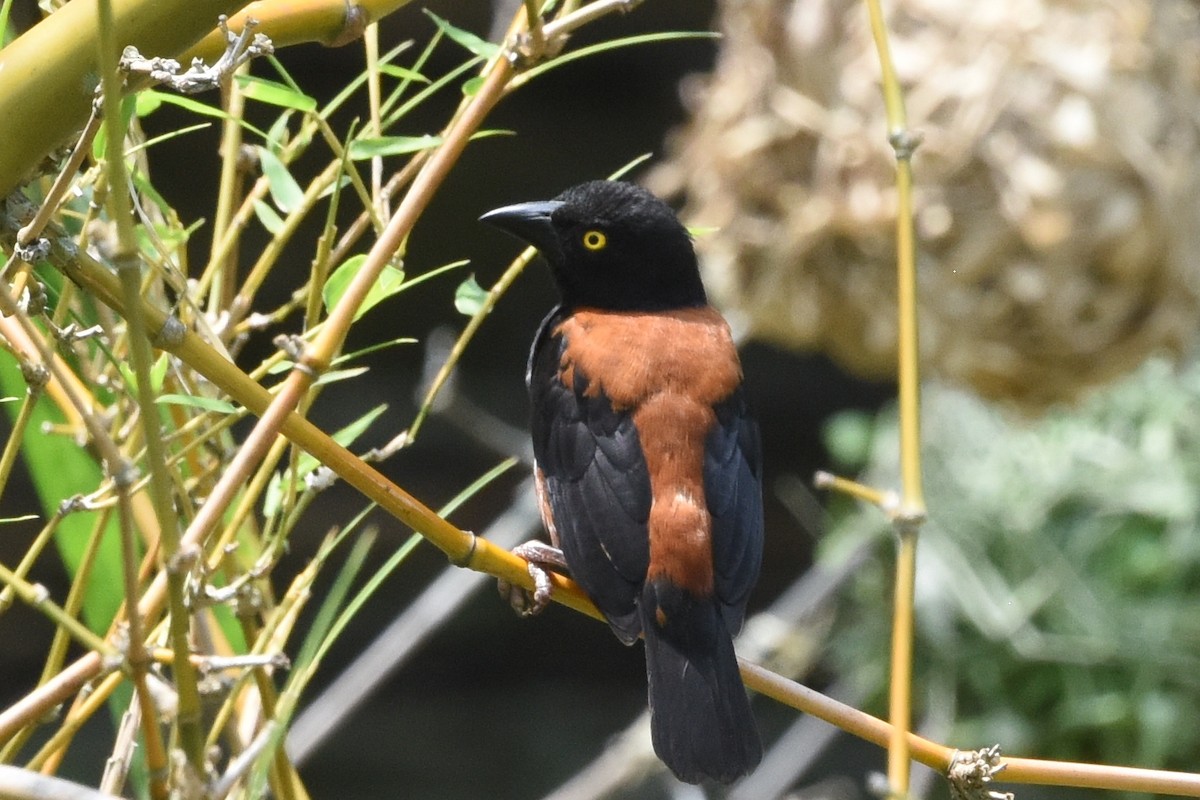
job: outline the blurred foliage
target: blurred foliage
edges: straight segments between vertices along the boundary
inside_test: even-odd
[[[966,749],[1000,742],[1005,754],[1192,770],[1200,746],[1200,618],[1194,607],[1200,592],[1200,495],[1200,364],[1178,370],[1152,359],[1127,379],[1091,396],[1075,408],[1058,408],[1037,421],[1015,417],[966,393],[934,385],[924,388],[923,431],[930,519],[923,531],[917,571],[917,719],[955,720],[946,743]],[[884,707],[889,629],[891,526],[875,508],[843,506],[821,548],[820,559],[834,563],[868,538],[878,540],[878,557],[856,574],[834,629],[830,656],[838,672],[868,691],[876,710]],[[885,410],[877,420],[863,479],[874,486],[897,486],[895,410]],[[843,420],[830,429],[834,453],[852,453],[861,436],[861,421]]]

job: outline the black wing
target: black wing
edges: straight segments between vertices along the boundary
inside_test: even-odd
[[[565,315],[557,308],[543,321],[532,350],[526,378],[532,404],[532,434],[535,457],[544,477],[546,494],[562,549],[571,573],[608,619],[615,633],[628,644],[636,639],[641,629],[636,603],[649,563],[648,519],[651,502],[650,479],[637,432],[630,414],[617,412],[605,396],[585,397],[588,380],[576,367],[572,386],[564,385],[560,368],[565,342],[553,332]]]
[[[757,424],[750,415],[741,387],[715,408],[717,420],[706,441],[704,471],[704,484],[708,509],[712,518],[712,530],[716,593],[721,602],[724,620],[730,632],[735,633],[740,629],[748,596],[756,581],[761,567],[764,528],[761,481],[761,443]]]

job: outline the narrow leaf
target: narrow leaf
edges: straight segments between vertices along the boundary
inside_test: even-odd
[[[350,362],[356,359],[372,353],[398,345],[418,343],[416,339],[409,337],[401,337],[392,340],[376,343],[356,351],[339,356],[332,362],[334,366]],[[18,398],[10,398],[15,401]]]
[[[313,385],[324,385],[357,377],[369,371],[369,367],[355,367],[337,370],[329,370],[321,374]]]
[[[455,26],[427,9],[422,9],[445,34],[451,39],[468,50],[475,55],[490,59],[500,52],[500,47],[481,38],[475,34]]]
[[[240,119],[234,118],[221,109],[184,96],[152,90],[145,90],[136,94],[137,101],[134,107],[139,116],[145,116],[151,113],[163,104],[171,104],[199,115],[213,117],[224,120],[232,120],[246,129],[262,137],[264,140],[268,138],[267,134],[258,128]]]
[[[305,113],[315,111],[318,105],[316,99],[281,83],[249,75],[237,74],[235,78],[246,97],[267,104],[293,109]]]
[[[165,378],[169,365],[169,359],[168,354],[164,352],[160,356],[152,366],[150,371],[151,385],[155,394],[161,394]]]
[[[258,153],[263,173],[268,179],[268,186],[272,199],[280,210],[287,213],[299,208],[303,201],[303,190],[291,175],[287,168],[275,154],[266,148],[260,146],[256,148]]]
[[[414,70],[394,65],[385,64],[378,67],[381,73],[400,79],[428,84],[430,80],[420,73]]]
[[[153,146],[187,134],[210,128],[213,123],[205,122],[178,129],[146,140],[127,148],[126,152],[126,156],[130,156],[147,149]]]
[[[544,73],[575,60],[588,57],[599,53],[624,47],[678,40],[695,39],[719,39],[721,34],[710,31],[673,31],[638,35],[607,41],[584,47],[540,64],[521,73],[519,80],[522,85]]]
[[[234,413],[238,410],[234,405],[226,401],[215,398],[169,393],[156,397],[156,403],[166,405],[177,405],[197,408],[202,410],[225,414]]]
[[[386,136],[357,139],[350,144],[349,149],[350,159],[357,160],[407,154],[436,147],[442,144],[443,138],[439,136],[426,134],[421,136]],[[474,140],[496,136],[515,136],[515,131],[504,129],[488,129],[479,131],[470,136],[470,140]]]
[[[352,160],[362,160],[372,158],[407,154],[436,147],[442,143],[442,137],[432,135],[414,136],[388,136],[359,139],[352,142],[349,147],[349,155]]]
[[[268,232],[274,235],[279,233],[282,229],[284,225],[284,221],[270,205],[261,200],[253,200],[253,208],[259,221]]]
[[[287,141],[289,132],[288,128],[293,114],[293,110],[287,109],[281,113],[271,125],[267,132],[267,142],[276,150],[282,148]]]

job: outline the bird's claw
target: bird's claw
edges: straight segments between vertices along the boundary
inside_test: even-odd
[[[553,586],[550,576],[551,571],[546,567],[556,567],[564,570],[566,566],[561,550],[539,541],[530,541],[513,548],[512,552],[528,561],[527,568],[535,586],[532,592],[521,586],[512,584],[502,579],[498,580],[497,588],[500,594],[521,617],[530,617],[539,614],[546,608],[552,598]]]

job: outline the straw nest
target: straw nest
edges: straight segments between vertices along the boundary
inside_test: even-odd
[[[889,22],[894,60],[906,93],[910,127],[924,138],[915,158],[921,345],[925,364],[943,376],[1034,411],[1128,371],[1153,352],[1182,353],[1196,336],[1200,279],[1200,13],[1189,0],[1123,1],[1012,0],[1002,3],[965,3],[960,0],[895,0]],[[689,222],[718,229],[699,239],[708,284],[715,297],[751,335],[797,348],[824,350],[860,375],[882,378],[894,373],[896,337],[894,273],[895,205],[893,154],[887,140],[877,58],[860,0],[728,0],[722,4],[723,43],[715,73],[684,87],[692,119],[672,142],[672,160],[650,179],[655,190],[686,195]]]

